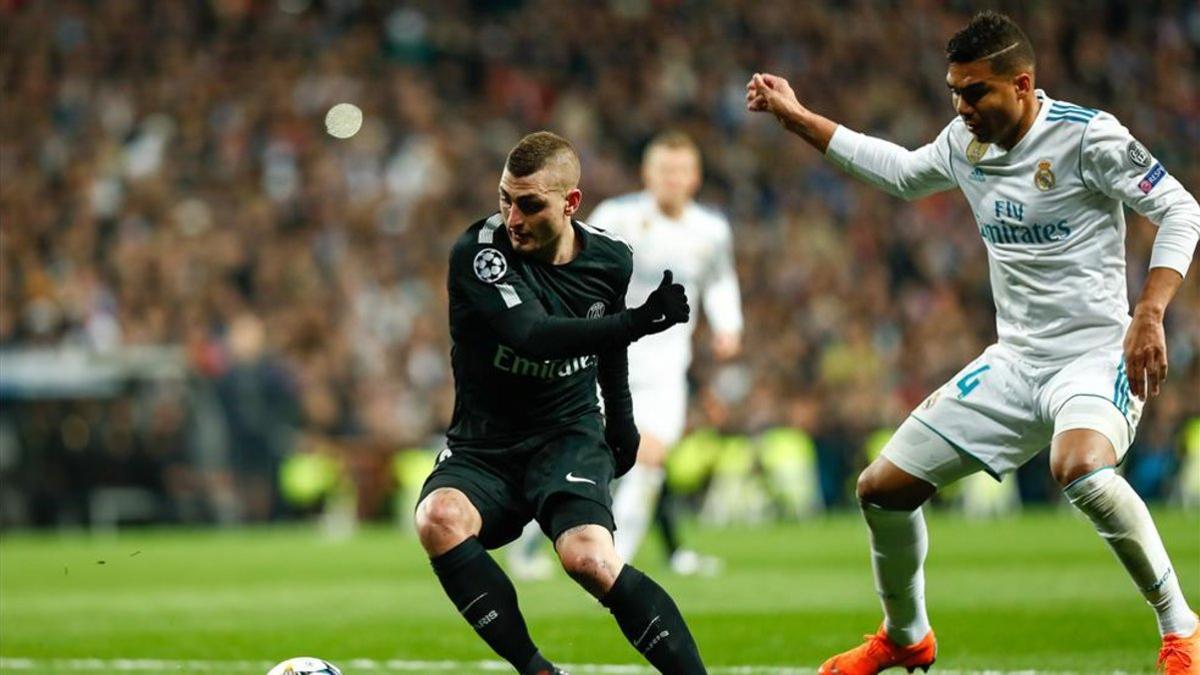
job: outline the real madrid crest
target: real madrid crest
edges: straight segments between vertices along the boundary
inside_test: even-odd
[[[969,144],[965,153],[968,160],[971,164],[976,164],[982,160],[991,144],[978,141],[977,139],[972,139]]]
[[[1034,183],[1039,190],[1044,191],[1048,191],[1055,187],[1056,181],[1055,175],[1051,169],[1051,160],[1040,160],[1038,163],[1038,169],[1034,176]]]

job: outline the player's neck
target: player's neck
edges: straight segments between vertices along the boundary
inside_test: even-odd
[[[657,202],[657,206],[660,212],[666,217],[671,220],[679,220],[682,216],[683,212],[686,207],[686,203],[668,204],[661,202]]]
[[[1040,111],[1041,106],[1041,102],[1036,95],[1031,95],[1030,100],[1020,120],[1009,138],[996,143],[1007,152],[1017,145],[1031,129]]]
[[[573,223],[568,221],[567,225],[562,231],[559,237],[535,255],[544,262],[553,265],[561,265],[571,262],[578,255],[581,243],[576,235]]]

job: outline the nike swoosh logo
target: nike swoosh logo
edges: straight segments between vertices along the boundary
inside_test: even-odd
[[[652,320],[652,323],[661,323],[665,321],[666,321],[667,317],[663,315],[658,318]]]
[[[568,482],[577,483],[588,483],[593,485],[597,485],[595,481],[587,478],[575,476],[574,477],[573,472],[569,472],[565,477]]]

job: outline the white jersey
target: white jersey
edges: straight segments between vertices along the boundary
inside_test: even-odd
[[[609,199],[598,205],[588,220],[589,224],[609,230],[629,242],[634,252],[633,272],[626,299],[627,306],[641,305],[661,281],[663,270],[672,270],[675,281],[683,285],[694,307],[700,299],[706,317],[715,332],[740,334],[743,324],[739,288],[733,261],[731,229],[727,219],[717,212],[690,202],[677,220],[662,213],[651,194],[640,192]],[[696,321],[695,311],[688,324],[636,341],[629,349],[631,381],[650,376],[683,379],[691,359],[691,338]]]
[[[945,127],[934,142],[914,151],[839,127],[828,145],[827,157],[850,173],[902,198],[912,199],[957,187],[967,197],[989,256],[990,279],[996,306],[998,340],[1028,360],[1057,363],[1097,348],[1121,344],[1130,319],[1125,272],[1125,203],[1159,226],[1150,266],[1171,268],[1185,276],[1200,235],[1200,207],[1193,196],[1110,114],[1050,99],[1039,89],[1040,112],[1024,137],[1010,150],[976,141],[959,117]]]

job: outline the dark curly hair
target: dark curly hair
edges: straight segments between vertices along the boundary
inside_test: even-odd
[[[967,63],[987,58],[993,71],[999,74],[1009,75],[1024,70],[1032,71],[1035,66],[1035,54],[1030,40],[1017,24],[1004,14],[991,11],[984,11],[975,15],[968,25],[953,36],[946,46],[946,56],[950,63]]]

